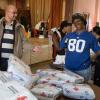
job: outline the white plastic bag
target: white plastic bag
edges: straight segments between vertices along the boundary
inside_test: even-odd
[[[31,70],[29,66],[25,64],[25,63],[15,56],[13,55],[12,54],[9,58],[8,63],[8,70],[7,71],[11,73],[12,73],[12,78],[15,80],[19,81],[19,83],[20,83],[24,86],[28,88],[31,88],[32,84],[34,80],[32,76]]]
[[[61,72],[61,71],[50,69],[39,69],[35,72],[41,77],[48,76],[50,75],[55,76],[55,75],[57,72]]]
[[[3,84],[8,82],[12,80],[12,74],[4,71],[0,71],[0,84]]]
[[[13,55],[10,55],[8,62],[8,67],[10,69],[9,67],[12,66],[17,67],[18,70],[22,70],[20,71],[23,72],[27,74],[32,74],[30,67],[27,65],[21,60],[17,57]]]
[[[84,81],[84,77],[81,76],[75,73],[68,70],[64,71],[61,73],[56,74],[55,76],[59,78],[61,78],[61,79],[66,81],[66,83],[83,83]]]
[[[60,88],[58,88],[54,86],[46,84],[39,84],[37,85],[31,90],[34,95],[38,97],[39,100],[56,100],[57,97],[61,94],[62,94],[62,89]]]
[[[70,82],[79,83],[83,83],[84,82],[84,78],[81,76],[68,70],[64,71],[53,70],[51,69],[48,69],[44,70],[37,70],[37,75],[38,73],[40,77],[49,76],[51,75],[59,78],[62,80],[63,80],[67,83],[72,83]]]
[[[11,81],[9,82],[8,82],[4,84],[0,85],[0,100],[37,100],[37,98],[27,89],[19,84],[19,83],[15,81]]]
[[[95,95],[93,91],[89,85],[85,84],[78,84],[72,83],[68,83],[64,85],[63,86],[63,94],[67,97],[81,100],[83,99],[86,100],[94,100],[95,99]]]
[[[54,60],[53,64],[65,64],[65,55],[57,55],[55,61]]]
[[[59,87],[63,87],[61,86],[67,82],[65,81],[60,78],[53,76],[46,76],[41,78],[37,81],[38,84],[42,84],[46,83],[52,85]]]

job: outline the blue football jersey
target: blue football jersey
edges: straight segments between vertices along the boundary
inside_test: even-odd
[[[79,34],[75,32],[68,33],[61,41],[60,45],[61,49],[63,48],[67,48],[65,62],[65,68],[66,68],[73,71],[83,70],[89,67],[91,63],[90,58],[90,49],[91,49],[95,52],[99,51],[100,50],[100,46],[98,45],[97,40],[92,33],[90,33],[86,31],[83,32]]]

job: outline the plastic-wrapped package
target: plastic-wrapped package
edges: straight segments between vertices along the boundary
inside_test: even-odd
[[[0,71],[0,84],[3,84],[8,82],[12,80],[12,74],[4,71]]]
[[[57,97],[61,94],[62,94],[62,89],[60,88],[58,88],[54,86],[46,84],[39,84],[37,85],[31,90],[34,95],[40,100],[56,100]]]
[[[28,83],[25,84],[25,82],[19,78],[17,77],[15,78],[12,73],[7,72],[3,71],[0,71],[0,84],[3,84],[11,81],[15,81],[14,80],[21,84],[23,86],[30,84]],[[36,83],[38,79],[39,81],[39,75],[35,74],[32,74],[32,78],[33,82],[32,86],[34,86]],[[30,87],[30,86],[29,85],[29,87]]]
[[[63,87],[61,86],[66,83],[66,81],[54,76],[45,76],[47,77],[43,77],[38,80],[37,83],[40,84],[46,83],[52,85],[59,87]]]
[[[21,70],[21,72],[28,74],[32,75],[30,74],[32,74],[30,67],[27,65],[21,60],[17,57],[13,55],[12,54],[9,58],[8,63],[8,69],[11,65],[12,66],[16,67],[17,65],[17,69],[20,70]]]
[[[54,60],[53,64],[65,64],[65,55],[57,55],[55,61]]]
[[[8,82],[4,84],[0,85],[0,100],[37,100],[37,98],[27,89],[19,84],[19,83],[15,81],[11,81],[9,82]]]
[[[46,76],[50,76],[51,75],[59,78],[67,82],[68,83],[72,82],[77,83],[83,83],[84,82],[84,78],[81,76],[68,70],[67,69],[65,73],[65,71],[61,71],[48,69],[46,70],[39,70],[38,69],[37,74],[40,74],[38,75],[42,77]]]
[[[13,55],[12,54],[9,58],[8,63],[8,70],[7,71],[11,73],[12,73],[12,77],[13,79],[18,81],[23,85],[28,88],[31,88],[32,84],[34,81],[34,79],[33,79],[30,67],[28,66],[22,61],[15,56]]]
[[[68,83],[72,83],[70,82],[75,83],[83,83],[84,81],[84,77],[81,76],[75,73],[68,70],[64,71],[61,73],[56,74],[55,76],[64,80]]]
[[[40,77],[49,76],[49,75],[56,76],[54,75],[58,72],[62,72],[61,71],[50,69],[44,69],[46,70],[42,69],[38,69],[36,72]]]
[[[85,100],[94,100],[95,99],[95,95],[92,89],[89,85],[85,84],[78,84],[72,83],[68,83],[64,85],[63,86],[63,93],[65,96],[70,98],[82,100],[82,99]]]
[[[23,86],[29,89],[31,89],[36,83],[39,78],[40,77],[36,74],[32,74],[31,78],[30,76],[21,75],[23,76],[19,77],[19,75],[14,75],[13,73],[12,78],[12,80],[14,80],[18,82]]]
[[[39,75],[37,74],[32,74],[33,84],[36,85],[38,80],[40,79]]]

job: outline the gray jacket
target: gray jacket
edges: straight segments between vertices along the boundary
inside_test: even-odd
[[[23,43],[25,40],[24,31],[25,33],[25,31],[21,24],[17,22],[15,26],[15,38],[14,51],[14,55],[20,58],[22,57],[23,51]],[[1,45],[1,41],[3,33],[4,25],[3,27],[4,16],[0,21],[0,47]]]

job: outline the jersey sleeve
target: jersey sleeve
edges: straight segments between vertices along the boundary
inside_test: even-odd
[[[92,39],[91,46],[92,50],[96,53],[98,51],[100,51],[100,45],[99,45],[97,40],[94,35],[91,35],[91,41]]]
[[[65,37],[61,40],[60,44],[60,48],[63,49],[67,47],[68,37],[66,34]]]

